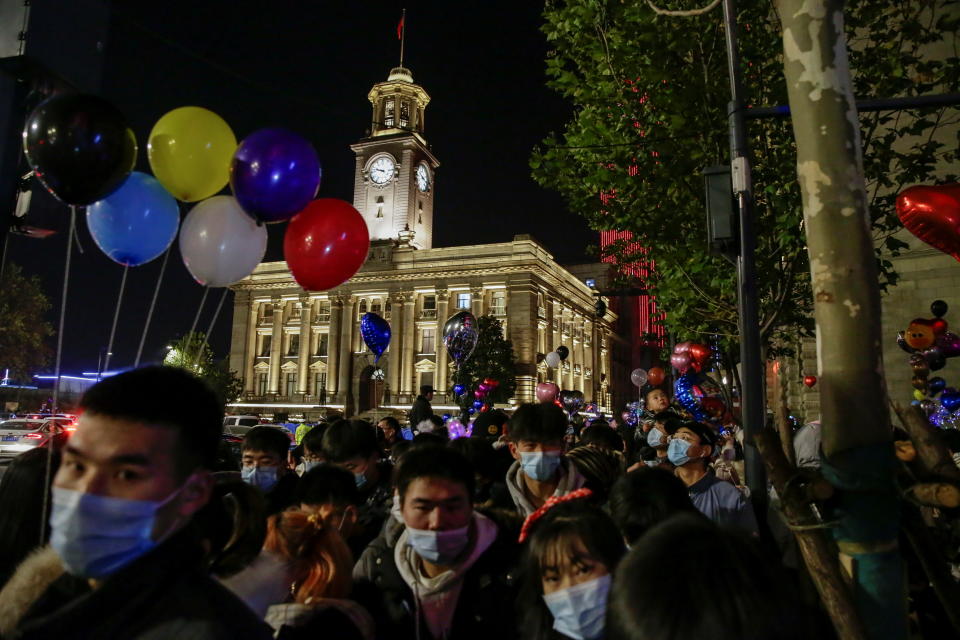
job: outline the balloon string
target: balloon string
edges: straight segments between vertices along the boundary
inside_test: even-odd
[[[103,369],[104,373],[109,372],[109,367],[119,315],[125,289],[129,266],[125,264],[124,268],[119,291],[109,339]]]
[[[188,357],[191,344],[194,339],[194,335],[204,304],[209,292],[209,287],[204,286],[204,292],[189,332],[186,337],[186,343],[184,349],[184,360]]]
[[[61,364],[66,305],[67,301],[69,277],[71,269],[73,238],[76,231],[76,205],[70,205],[70,220],[66,246],[66,255],[63,282],[55,364],[53,399],[53,414],[57,413],[59,409],[59,390],[61,374]],[[40,544],[44,543],[44,533],[47,527],[47,516],[50,499],[50,488],[52,476],[52,460],[54,447],[55,432],[47,446],[43,500],[41,513]]]
[[[139,345],[134,365],[134,369],[139,366],[146,338],[148,333],[158,296],[165,272],[170,253],[172,248],[172,243],[165,252],[159,276],[155,288]]]
[[[193,367],[195,371],[197,370],[204,349],[208,342],[211,333],[213,329],[221,309],[229,290],[225,286],[222,295],[209,324],[208,329],[200,346],[197,353]]]

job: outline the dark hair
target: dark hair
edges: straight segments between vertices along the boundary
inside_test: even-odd
[[[245,434],[241,448],[243,452],[250,451],[259,451],[272,453],[276,453],[281,463],[285,463],[287,458],[287,453],[290,447],[290,438],[278,428],[269,426],[258,426],[253,428]]]
[[[461,454],[472,464],[475,471],[478,475],[487,480],[503,480],[497,473],[497,465],[496,454],[489,442],[475,438],[459,438],[449,442],[448,446]]]
[[[573,540],[579,540],[591,558],[604,564],[609,572],[613,573],[625,551],[625,546],[609,516],[599,507],[582,499],[555,505],[538,521],[534,524],[523,554],[521,570],[521,583],[517,610],[525,612],[521,637],[532,640],[545,640],[553,638],[553,618],[543,600],[542,579],[545,561],[559,552],[573,552]]]
[[[308,449],[313,454],[323,454],[323,438],[329,426],[327,423],[320,423],[312,428],[305,434],[301,440],[301,445],[304,450],[305,455]]]
[[[580,437],[580,444],[585,445],[589,444],[621,452],[624,452],[624,442],[622,437],[604,421],[599,424],[593,424],[582,431]]]
[[[152,427],[170,428],[177,431],[176,471],[182,478],[199,466],[208,469],[215,469],[218,449],[221,441],[224,405],[208,385],[184,369],[161,366],[148,366],[106,378],[89,388],[84,394],[80,404],[82,409],[89,413],[137,423]]]
[[[204,537],[208,550],[207,563],[209,571],[220,578],[226,578],[239,572],[248,566],[260,553],[265,539],[267,507],[262,493],[254,487],[242,481],[236,473],[224,472],[214,474],[216,481],[210,501],[194,515],[195,529]]]
[[[411,483],[415,480],[421,478],[439,478],[449,480],[463,485],[472,503],[475,487],[474,470],[469,461],[460,453],[448,447],[433,445],[416,446],[415,444],[404,454],[395,474],[397,490],[402,499]]]
[[[546,403],[535,404],[529,403],[520,406],[513,414],[509,421],[509,437],[512,442],[527,441],[539,443],[558,442],[563,440],[567,430],[567,418],[563,411],[554,404]]]
[[[722,529],[706,519],[689,514],[679,514],[651,528],[624,559],[615,575],[609,598],[606,631],[606,640],[664,640],[676,638],[710,638],[714,640],[791,640],[811,637],[809,626],[813,616],[801,604],[780,567],[767,561],[753,541],[734,532]]]
[[[575,448],[567,453],[567,457],[578,471],[582,474],[585,480],[585,486],[594,492],[594,498],[600,503],[605,502],[614,483],[623,476],[626,468],[626,458],[621,452],[596,445],[583,445]]]
[[[335,463],[342,463],[353,458],[360,457],[366,458],[379,451],[377,443],[375,428],[367,421],[354,419],[349,421],[341,420],[330,425],[323,436],[322,447],[324,453],[328,460]]]
[[[643,394],[644,404],[646,403],[650,394],[655,391],[662,391],[667,398],[670,399],[670,395],[667,390],[659,386],[653,386],[646,389]]]
[[[402,458],[409,450],[413,445],[412,441],[400,439],[390,448],[390,457],[395,466],[399,464]]]
[[[687,488],[681,480],[668,471],[655,467],[642,467],[620,478],[611,488],[608,505],[610,513],[623,538],[631,545],[635,545],[641,536],[651,527],[677,513],[687,512],[699,515],[690,498]]]
[[[422,432],[415,435],[412,441],[413,444],[422,446],[425,445],[429,445],[442,446],[446,444],[447,438],[435,432]]]
[[[378,421],[378,425],[381,422],[385,422],[392,428],[397,431],[399,437],[399,431],[401,430],[401,426],[399,422],[395,417],[391,416],[385,416]]]
[[[659,422],[663,424],[668,433],[672,433],[671,428],[674,432],[683,422],[682,418],[678,414],[671,410],[666,410],[659,413],[654,416],[654,421]]]
[[[5,514],[0,521],[0,584],[5,584],[16,568],[32,550],[41,546],[49,539],[49,518],[50,504],[48,500],[44,511],[48,456],[51,482],[59,466],[61,458],[61,452],[44,447],[26,451],[13,459],[0,480],[0,513]]]
[[[334,465],[320,465],[307,472],[300,478],[296,492],[296,503],[315,505],[330,503],[340,506],[353,505],[359,506],[362,501],[352,473]]]

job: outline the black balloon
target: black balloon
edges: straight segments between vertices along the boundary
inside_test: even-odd
[[[36,176],[47,189],[60,200],[71,205],[87,205],[102,199],[119,187],[131,172],[136,161],[137,149],[135,137],[122,114],[110,103],[96,96],[80,94],[62,94],[50,98],[36,107],[27,119],[23,133],[24,150],[28,161]]]
[[[561,360],[565,360],[569,355],[569,349],[565,346],[561,345],[555,349],[556,353],[560,356]]]
[[[932,313],[935,317],[940,318],[946,314],[948,310],[948,305],[945,301],[937,299],[933,302],[930,307]]]
[[[922,352],[925,360],[928,365],[930,370],[936,371],[943,368],[946,363],[946,359],[938,348],[934,347],[930,347]],[[916,373],[916,368],[914,370]]]

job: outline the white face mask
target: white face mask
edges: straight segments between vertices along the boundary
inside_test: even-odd
[[[542,596],[554,619],[553,628],[564,636],[578,640],[594,640],[603,636],[608,596],[611,583],[611,574],[606,575]]]
[[[404,521],[402,516],[400,500],[399,494],[393,494],[391,510],[390,511],[393,518],[399,523],[404,524]]]

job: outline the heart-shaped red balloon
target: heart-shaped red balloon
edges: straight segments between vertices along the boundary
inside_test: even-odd
[[[960,261],[960,184],[952,183],[935,186],[915,186],[907,188],[898,195],[896,202],[897,214],[906,229],[926,243]]]
[[[817,383],[817,377],[815,376],[809,375],[804,377],[803,382],[806,387],[811,388]]]

